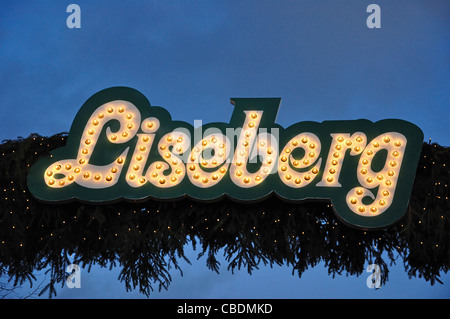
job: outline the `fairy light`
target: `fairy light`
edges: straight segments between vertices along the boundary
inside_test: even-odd
[[[362,185],[354,188],[348,192],[346,199],[348,207],[354,212],[360,215],[367,216],[376,216],[381,214],[389,208],[393,201],[400,169],[407,142],[406,138],[402,134],[394,132],[389,132],[378,136],[368,143],[363,152],[359,161],[357,172],[358,181]],[[376,172],[372,170],[371,165],[375,155],[381,150],[387,150],[387,155],[384,166],[381,170]],[[363,204],[363,197],[368,197],[373,201],[369,204]],[[371,189],[377,189],[376,197],[372,192]]]

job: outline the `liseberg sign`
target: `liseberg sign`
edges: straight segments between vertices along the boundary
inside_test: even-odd
[[[285,128],[275,123],[281,99],[277,98],[231,98],[234,109],[229,123],[210,123],[196,127],[183,121],[174,121],[164,108],[152,106],[144,95],[133,89],[125,87],[115,87],[100,91],[86,101],[75,117],[65,146],[54,150],[50,156],[39,159],[31,168],[28,175],[28,188],[37,199],[48,202],[79,200],[92,203],[112,202],[117,200],[174,199],[186,196],[200,200],[210,201],[226,196],[236,200],[249,202],[262,199],[274,193],[287,200],[330,199],[338,217],[349,225],[365,229],[381,228],[391,225],[404,215],[409,199],[424,135],[418,127],[404,120],[390,119],[373,122],[366,120],[329,121],[321,122],[300,122]],[[301,117],[301,110],[292,112],[292,116]]]

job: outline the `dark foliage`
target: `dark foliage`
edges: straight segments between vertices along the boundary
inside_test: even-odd
[[[274,196],[258,203],[244,204],[225,199],[214,203],[201,203],[187,199],[168,202],[148,201],[144,203],[124,202],[102,206],[74,203],[56,205],[44,204],[34,199],[26,189],[27,170],[36,159],[65,144],[67,135],[59,134],[48,138],[37,135],[5,141],[0,145],[0,276],[16,285],[34,281],[34,270],[49,269],[49,282],[41,293],[48,292],[50,297],[56,295],[55,284],[63,284],[67,276],[66,267],[72,262],[88,268],[95,264],[107,267],[122,267],[119,279],[124,282],[127,290],[136,289],[148,296],[155,287],[167,289],[171,281],[171,268],[181,271],[178,261],[186,258],[183,251],[187,243],[200,248],[199,259],[206,254],[206,264],[212,270],[219,272],[220,266],[216,258],[218,251],[224,252],[228,270],[245,269],[250,273],[262,265],[284,264],[291,267],[293,274],[300,276],[309,268],[323,261],[331,274],[359,275],[365,271],[364,266],[367,262],[380,264],[383,284],[388,278],[389,266],[400,258],[409,277],[420,277],[434,284],[442,272],[447,272],[450,264],[449,183],[450,152],[448,147],[424,143],[409,206],[404,218],[395,225],[387,229],[367,232],[347,227],[336,218],[330,203],[324,202],[287,203]]]

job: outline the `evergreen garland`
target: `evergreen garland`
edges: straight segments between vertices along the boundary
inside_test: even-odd
[[[214,203],[201,203],[188,199],[166,202],[150,200],[143,203],[123,202],[100,206],[76,202],[65,204],[45,204],[34,199],[27,189],[26,180],[28,169],[38,157],[49,155],[50,151],[66,144],[67,134],[62,133],[47,138],[36,134],[14,140],[5,140],[0,146],[0,276],[17,285],[35,282],[34,271],[48,269],[49,281],[41,293],[48,292],[50,297],[56,295],[55,284],[64,285],[67,275],[65,271],[68,264],[75,263],[88,268],[96,264],[105,267],[121,266],[120,280],[124,281],[127,290],[136,289],[148,296],[155,287],[167,289],[171,281],[170,269],[182,271],[178,263],[180,258],[189,262],[184,254],[185,245],[200,246],[199,258],[206,254],[206,265],[213,271],[220,272],[220,265],[216,258],[218,252],[224,253],[230,271],[244,268],[251,274],[261,263],[265,265],[284,264],[291,267],[293,274],[300,276],[309,268],[323,261],[331,275],[343,274],[362,275],[366,263],[376,263],[381,267],[382,283],[388,280],[389,267],[400,255],[409,277],[420,277],[434,284],[442,272],[447,272],[450,264],[449,186],[450,148],[424,142],[408,209],[404,218],[390,228],[374,231],[362,231],[347,227],[335,217],[331,203],[321,202],[287,203],[273,196],[259,203],[245,204],[224,199]]]

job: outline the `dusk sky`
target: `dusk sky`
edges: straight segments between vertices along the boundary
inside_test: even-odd
[[[155,1],[58,1],[0,2],[0,93],[1,101],[0,140],[11,139],[36,133],[47,136],[68,131],[79,108],[90,96],[103,89],[114,86],[129,86],[142,92],[152,104],[166,108],[176,121],[228,122],[233,110],[229,97],[282,97],[277,123],[285,127],[298,122],[365,118],[374,121],[396,117],[412,122],[423,130],[425,139],[447,146],[450,140],[449,120],[450,110],[450,2],[446,0],[408,1],[355,0],[329,1],[298,0],[190,1],[159,0]],[[292,275],[289,267],[262,267],[250,277],[244,269],[234,275],[226,270],[227,263],[223,260],[220,275],[207,269],[205,257],[197,261],[195,252],[189,255],[193,265],[183,264],[184,277],[173,271],[173,281],[168,291],[154,293],[150,298],[304,298],[450,298],[450,273],[440,278],[445,284],[432,286],[422,278],[408,278],[401,261],[393,267],[386,285],[376,291],[366,286],[367,272],[358,277],[344,275],[332,278],[322,264],[307,270],[301,278]],[[137,292],[126,293],[124,284],[117,280],[119,269],[94,269],[89,273],[82,268],[82,289],[60,288],[57,298],[142,298]],[[366,8],[373,2],[381,7],[381,28],[368,29]],[[66,7],[75,2],[81,9],[81,28],[68,28]]]

